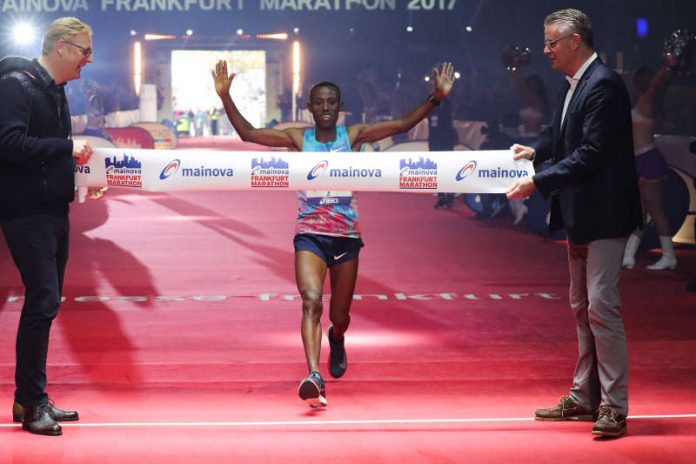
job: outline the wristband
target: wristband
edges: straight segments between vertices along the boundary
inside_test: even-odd
[[[436,98],[434,98],[436,97],[432,94],[428,96],[427,101],[434,105],[435,106],[439,106],[441,102],[441,101]]]

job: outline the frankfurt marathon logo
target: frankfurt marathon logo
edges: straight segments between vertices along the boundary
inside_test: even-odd
[[[251,183],[251,187],[262,187],[285,188],[289,187],[289,167],[288,162],[280,158],[274,158],[269,161],[265,161],[264,158],[253,158],[251,161],[251,172],[250,177]]]
[[[410,157],[408,160],[400,159],[399,189],[413,189],[434,190],[438,188],[437,176],[438,174],[437,163],[427,158],[420,157],[418,161],[413,161]]]
[[[350,178],[365,178],[382,177],[382,171],[378,168],[354,168],[350,166],[346,168],[336,168],[328,169],[329,163],[327,160],[323,160],[318,163],[308,172],[307,179],[310,181],[315,179],[328,170],[329,177]]]
[[[123,159],[119,160],[116,156],[105,158],[106,177],[108,185],[132,187],[142,187],[142,164],[134,156],[130,156],[124,152]]]
[[[201,165],[200,167],[192,168],[181,168],[181,177],[234,177],[234,170],[231,168],[212,168]],[[181,161],[178,159],[174,159],[165,166],[160,174],[159,179],[164,180],[170,177],[180,169],[181,165]]]
[[[471,160],[462,167],[456,174],[455,179],[458,182],[472,176],[479,178],[520,178],[529,176],[528,171],[523,169],[506,169],[499,166],[492,169],[477,169],[477,163],[475,160]]]

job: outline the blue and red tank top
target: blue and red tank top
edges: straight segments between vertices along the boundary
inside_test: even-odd
[[[298,214],[296,224],[296,233],[309,233],[313,234],[356,238],[360,237],[360,231],[359,216],[355,197],[351,191],[344,191],[311,190],[307,191],[298,191]],[[326,143],[317,142],[315,128],[305,128],[302,152],[352,152],[351,146],[345,126],[336,126],[336,140]]]

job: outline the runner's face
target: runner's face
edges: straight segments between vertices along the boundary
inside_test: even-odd
[[[314,89],[310,95],[310,100],[308,103],[308,108],[314,119],[316,126],[321,129],[331,129],[336,126],[340,109],[340,102],[338,98],[336,90],[332,87],[319,87]]]

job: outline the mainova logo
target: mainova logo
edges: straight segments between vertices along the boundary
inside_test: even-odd
[[[330,177],[338,177],[361,178],[365,178],[382,177],[382,173],[381,169],[377,168],[355,168],[351,166],[345,168],[330,169],[329,172]]]
[[[528,177],[529,175],[528,171],[524,169],[507,169],[499,166],[493,169],[478,169],[478,178],[517,178]]]
[[[324,172],[325,172],[328,167],[328,160],[322,160],[313,167],[309,172],[307,176],[307,180],[312,180],[316,178]]]
[[[461,181],[473,174],[476,170],[477,164],[475,160],[472,160],[465,164],[462,168],[456,175],[455,178],[456,181]]]
[[[175,173],[180,167],[181,163],[179,159],[174,159],[168,163],[164,168],[160,174],[159,179],[163,180],[169,177]]]

